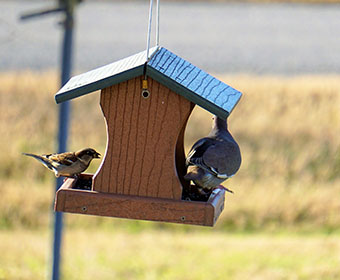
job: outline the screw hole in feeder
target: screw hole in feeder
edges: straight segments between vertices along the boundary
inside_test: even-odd
[[[149,98],[150,94],[151,93],[147,90],[143,90],[142,93],[142,97],[146,99]]]

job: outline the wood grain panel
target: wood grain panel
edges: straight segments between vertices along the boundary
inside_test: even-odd
[[[148,77],[150,96],[146,98],[142,97],[142,77],[138,77],[105,89],[101,93],[101,106],[107,125],[108,144],[102,165],[94,177],[93,190],[101,192],[176,199],[181,199],[181,183],[177,175],[183,176],[183,166],[184,162],[183,141],[184,129],[193,106],[191,102]],[[176,154],[179,162],[181,173],[176,167]]]

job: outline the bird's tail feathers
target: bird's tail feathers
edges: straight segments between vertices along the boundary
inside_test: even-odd
[[[52,170],[53,172],[55,169],[51,163],[47,158],[42,156],[29,153],[21,153],[24,155],[32,157],[39,161],[43,164],[48,168]]]

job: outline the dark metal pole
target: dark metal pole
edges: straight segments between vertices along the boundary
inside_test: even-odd
[[[64,34],[61,58],[62,56],[61,73],[61,87],[70,79],[72,64],[72,56],[73,22],[74,24],[73,14],[74,6],[83,0],[58,0],[58,7],[46,9],[34,12],[27,13],[20,16],[20,20],[24,20],[33,18],[58,12],[64,12],[64,21],[62,22],[64,30]],[[62,239],[63,219],[62,212],[54,212],[54,230],[53,251],[53,255],[52,280],[59,280],[60,276],[60,255]],[[70,102],[63,102],[59,107],[59,118],[58,141],[58,152],[61,153],[67,151],[67,143],[70,114]],[[59,189],[63,182],[63,178],[58,178],[56,182],[56,191]]]
[[[73,26],[73,11],[72,7],[68,7],[70,8],[65,9],[64,32],[62,55],[61,87],[69,80],[71,75],[72,57],[72,48]],[[62,239],[63,220],[63,216],[62,212],[54,212],[54,231],[53,254],[52,280],[59,280],[60,276],[60,255]],[[70,101],[59,104],[59,121],[58,144],[58,153],[65,152],[67,149],[67,142],[69,126],[70,110]],[[63,178],[58,178],[56,184],[56,190],[59,189],[63,182]]]

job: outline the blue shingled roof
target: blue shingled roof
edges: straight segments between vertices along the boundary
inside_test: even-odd
[[[156,47],[150,50],[151,58],[146,64],[146,51],[137,54],[110,64],[71,78],[58,92],[55,97],[57,103],[63,102],[92,92],[101,89],[111,86],[142,75],[145,69],[148,76],[159,82],[198,105],[204,108],[212,113],[224,118],[229,115],[240,99],[242,94],[238,91],[200,69],[166,49],[162,47]]]

